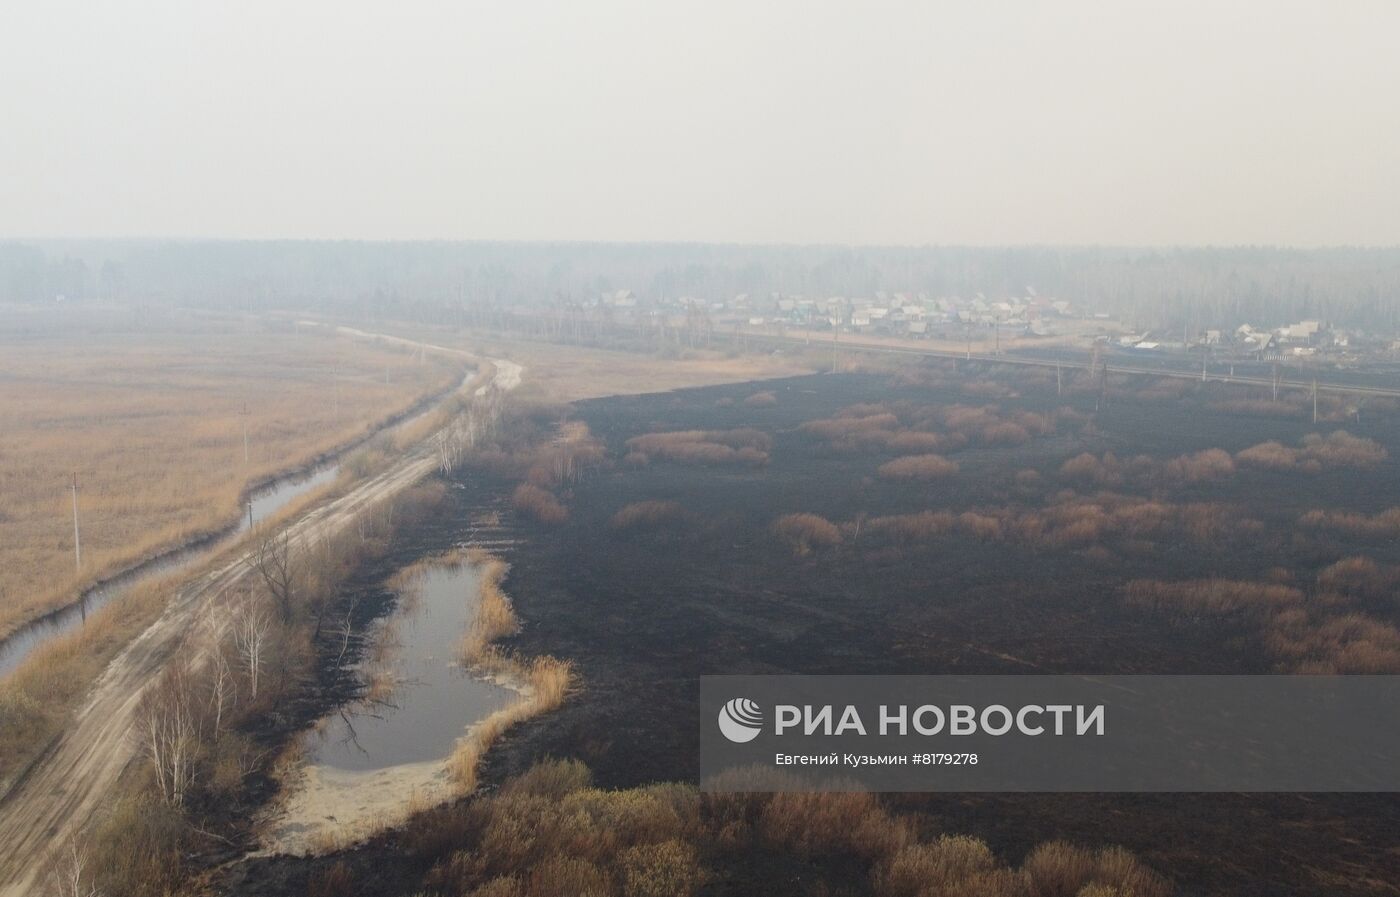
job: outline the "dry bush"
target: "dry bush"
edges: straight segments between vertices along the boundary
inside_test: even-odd
[[[904,402],[891,405],[886,403],[853,405],[839,411],[831,418],[809,421],[800,426],[803,431],[825,440],[838,450],[911,452],[954,451],[974,440],[989,446],[1019,445],[1033,437],[1055,433],[1057,416],[1026,412],[1001,412],[996,406],[926,405]]]
[[[1369,598],[1384,598],[1392,596],[1400,582],[1400,568],[1382,567],[1369,558],[1357,556],[1339,560],[1320,571],[1317,578],[1318,585],[1325,589],[1345,594]]]
[[[522,483],[512,493],[512,504],[516,509],[540,522],[548,524],[560,524],[568,518],[567,508],[560,502],[554,494],[531,483]]]
[[[1207,482],[1227,478],[1235,473],[1234,461],[1228,452],[1217,448],[1212,448],[1192,454],[1180,456],[1167,462],[1165,466],[1165,472],[1168,477],[1189,483]]]
[[[1323,470],[1342,468],[1366,468],[1374,466],[1387,458],[1388,454],[1383,446],[1371,439],[1353,436],[1345,431],[1338,430],[1326,436],[1311,434],[1305,436],[1299,448],[1291,448],[1275,441],[1265,442],[1243,450],[1235,455],[1237,462],[1266,469],[1284,471],[1298,470],[1309,474]]]
[[[557,801],[572,793],[589,789],[594,785],[592,771],[580,761],[566,759],[538,763],[525,772],[503,785],[499,793],[503,796],[537,796]]]
[[[1285,671],[1300,673],[1325,674],[1392,674],[1400,672],[1400,629],[1357,612],[1319,621],[1301,607],[1275,615],[1265,628],[1264,645]]]
[[[1167,582],[1152,580],[1132,580],[1123,589],[1129,604],[1158,612],[1199,614],[1204,613],[1224,614],[1243,613],[1265,615],[1300,604],[1304,596],[1299,589],[1282,585],[1223,579],[1205,579],[1177,582]]]
[[[615,529],[629,529],[640,526],[655,526],[680,519],[684,513],[683,507],[676,501],[648,500],[627,504],[611,517],[610,526]]]
[[[944,835],[934,842],[909,845],[895,853],[877,867],[874,873],[875,892],[883,897],[918,897],[931,893],[968,893],[980,895],[988,893],[980,889],[959,889],[970,880],[995,871],[1000,864],[985,843],[976,838]]]
[[[673,839],[653,844],[642,844],[627,848],[618,856],[623,892],[631,897],[688,897],[694,893],[703,881],[703,873],[694,847],[682,841]]]
[[[830,793],[785,792],[774,794],[763,809],[758,822],[758,830],[768,843],[803,856],[812,856],[840,849],[848,844],[850,835],[866,817],[872,814],[885,815],[872,794],[864,792]]]
[[[952,513],[944,511],[925,511],[912,514],[886,516],[873,518],[866,522],[866,526],[872,533],[885,534],[898,541],[907,542],[926,542],[944,536],[953,531],[957,520]]]
[[[1104,454],[1102,460],[1087,452],[1071,458],[1062,464],[1059,473],[1062,478],[1098,486],[1118,486],[1123,482],[1123,474],[1116,456],[1110,452]]]
[[[1310,434],[1304,437],[1302,451],[1305,457],[1318,460],[1325,468],[1346,467],[1367,468],[1384,461],[1388,456],[1386,449],[1379,443],[1369,438],[1353,436],[1345,431],[1338,430],[1324,437],[1318,434]]]
[[[907,455],[881,465],[878,469],[878,475],[884,479],[907,480],[931,480],[944,478],[957,473],[960,465],[937,454]]]
[[[1038,548],[1069,549],[1101,547],[1100,542],[1119,541],[1148,550],[1152,539],[1164,538],[1183,539],[1206,545],[1219,545],[1230,539],[1255,537],[1262,528],[1261,522],[1239,518],[1227,507],[1211,503],[1172,504],[1110,493],[1084,497],[1071,492],[1056,496],[1044,509],[993,508],[973,509],[956,515],[942,510],[878,517],[862,521],[861,530],[906,546],[930,543],[951,533],[985,541],[1007,541]],[[855,531],[855,523],[848,523],[847,531]]]
[[[808,513],[796,513],[782,516],[772,524],[771,528],[774,535],[791,546],[796,554],[805,555],[815,548],[822,549],[836,547],[842,540],[841,531],[837,526],[821,516]]]
[[[110,810],[89,839],[89,871],[97,893],[155,897],[176,893],[187,868],[186,856],[191,846],[189,824],[179,807],[140,796],[122,798]]]
[[[1333,530],[1350,536],[1369,538],[1393,538],[1400,537],[1400,508],[1391,508],[1373,515],[1342,511],[1315,510],[1307,512],[1300,517],[1299,522],[1302,526],[1316,529]]]
[[[771,391],[761,391],[748,396],[743,402],[743,406],[751,408],[757,408],[770,407],[776,405],[778,400],[775,394]]]
[[[644,434],[627,440],[628,456],[639,455],[647,459],[654,458],[695,465],[726,465],[730,464],[760,466],[767,462],[772,443],[771,436],[749,427],[725,431],[675,431]]]
[[[1093,852],[1056,844],[1034,851],[1021,870],[1005,866],[980,839],[947,835],[921,842],[915,818],[891,815],[876,796],[866,793],[698,793],[692,785],[664,784],[610,792],[592,787],[587,769],[573,761],[546,761],[493,792],[410,819],[402,841],[428,871],[420,886],[444,897],[467,894],[514,895],[573,893],[621,893],[651,897],[694,894],[707,883],[703,858],[733,852],[799,855],[818,879],[828,870],[868,869],[870,891],[883,897],[962,895],[969,897],[1030,897],[1034,894],[1077,894],[1084,886],[1108,889],[1117,896],[1166,897],[1166,884],[1117,847]],[[743,893],[763,884],[753,871],[722,882],[724,889]]]
[[[1240,451],[1235,456],[1236,461],[1244,465],[1274,470],[1292,470],[1299,465],[1298,452],[1276,441],[1268,441]],[[1320,465],[1313,465],[1314,470],[1320,469]]]
[[[1058,840],[1038,845],[1028,856],[1021,867],[1028,877],[1031,897],[1075,897],[1086,892],[1119,895],[1123,897],[1168,897],[1173,890],[1165,879],[1143,866],[1129,853],[1121,848],[1113,847],[1093,851]]]
[[[895,414],[888,412],[881,412],[864,416],[838,417],[808,421],[802,424],[800,430],[831,441],[866,432],[895,430],[899,422]]]

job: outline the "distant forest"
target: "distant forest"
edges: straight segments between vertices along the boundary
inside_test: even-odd
[[[587,303],[605,291],[632,289],[642,302],[688,297],[717,302],[738,294],[864,297],[879,291],[998,299],[1036,294],[1070,301],[1081,311],[1110,313],[1140,327],[1232,328],[1243,322],[1268,327],[1304,319],[1392,333],[1400,329],[1400,248],[1295,250],[1271,248],[1034,248],[759,246],[691,244],[285,241],[39,241],[0,241],[0,302],[112,300],[247,309],[294,307],[380,316],[440,318],[466,306],[502,308]]]

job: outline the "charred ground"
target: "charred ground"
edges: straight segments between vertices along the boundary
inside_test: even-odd
[[[1060,547],[950,532],[926,545],[852,536],[851,520],[924,511],[1040,506],[1074,484],[1061,471],[1066,461],[1084,452],[1167,459],[1216,447],[1233,454],[1269,439],[1291,444],[1342,425],[1211,410],[1207,393],[1143,397],[1128,383],[1095,414],[1096,394],[1058,395],[1053,380],[989,399],[969,395],[964,384],[909,382],[881,374],[807,376],[763,384],[778,401],[747,402],[755,386],[724,387],[581,403],[576,412],[616,460],[628,455],[628,439],[652,432],[760,430],[773,440],[764,464],[608,463],[586,475],[567,495],[568,520],[555,525],[527,524],[507,585],[525,625],[512,648],[573,659],[583,690],[562,710],[510,735],[486,761],[485,779],[501,781],[544,756],[580,758],[607,787],[696,778],[698,675],[745,673],[1258,673],[1283,671],[1249,615],[1154,615],[1123,600],[1128,580],[1278,579],[1280,567],[1299,582],[1349,554],[1394,561],[1394,540],[1357,545],[1330,534],[1300,535],[1298,517],[1319,508],[1380,512],[1396,492],[1398,465],[1390,458],[1364,471],[1344,467],[1308,474],[1248,468],[1205,482],[1125,482],[1112,492],[1174,503],[1218,504],[1227,524],[1217,537],[1189,539],[1169,533],[1125,543],[1110,537]],[[1400,877],[1392,836],[1400,827],[1400,803],[1388,796],[1266,795],[1023,796],[893,796],[891,804],[926,817],[929,826],[979,836],[1013,859],[1047,838],[1125,845],[1174,879],[1184,893],[1388,893]],[[898,451],[844,451],[801,428],[852,406],[875,402],[983,406],[1051,415],[1064,408],[1057,431],[1016,445],[969,446],[949,454],[959,472],[930,482],[889,481],[875,471]],[[842,544],[798,555],[771,532],[775,518],[808,512],[845,525]],[[612,518],[630,503],[674,502],[670,518],[618,529]],[[1392,415],[1376,415],[1350,432],[1396,446],[1400,431]],[[487,493],[509,489],[508,482],[470,475],[463,488]],[[1229,520],[1250,521],[1243,531],[1230,532]]]

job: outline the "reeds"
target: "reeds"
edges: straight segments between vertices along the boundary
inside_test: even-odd
[[[653,458],[694,465],[739,465],[760,466],[767,463],[772,443],[771,437],[761,431],[748,428],[720,431],[674,431],[643,434],[627,440],[629,463],[638,464]]]
[[[435,357],[420,365],[406,351],[317,335],[299,337],[287,332],[163,332],[157,331],[79,338],[60,352],[43,336],[6,348],[6,370],[24,378],[25,388],[0,391],[0,531],[0,636],[34,615],[71,601],[84,586],[153,554],[237,522],[245,489],[278,473],[293,470],[368,433],[430,392],[448,388],[459,375],[460,366]],[[75,571],[70,483],[78,475],[83,564]],[[244,462],[244,427],[248,432],[248,460]]]
[[[770,527],[775,536],[789,545],[795,554],[802,555],[808,554],[814,549],[825,549],[834,547],[842,543],[841,529],[828,520],[818,515],[807,513],[796,513],[781,516]]]
[[[525,660],[503,651],[493,643],[518,631],[519,623],[502,584],[510,568],[505,562],[477,548],[469,557],[480,566],[477,609],[472,624],[463,640],[461,651],[464,664],[481,672],[500,677],[520,690],[521,697],[477,723],[457,744],[448,760],[448,768],[455,784],[463,793],[475,790],[477,769],[482,756],[506,730],[522,721],[557,708],[563,703],[572,681],[572,664],[546,656]]]

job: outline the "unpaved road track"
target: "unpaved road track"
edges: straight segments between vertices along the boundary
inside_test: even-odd
[[[107,803],[121,774],[137,756],[133,728],[141,695],[189,636],[223,615],[227,597],[251,572],[242,553],[186,584],[158,620],[137,638],[108,666],[70,725],[0,803],[0,897],[14,897],[42,893],[59,848],[84,829]],[[349,492],[313,509],[286,527],[293,546],[306,545],[352,526],[359,512],[412,486],[434,470],[437,463],[429,444],[420,444],[389,469],[353,487]],[[512,388],[520,382],[521,366],[492,358],[492,383],[503,390]],[[465,356],[459,351],[431,346],[426,348]]]

